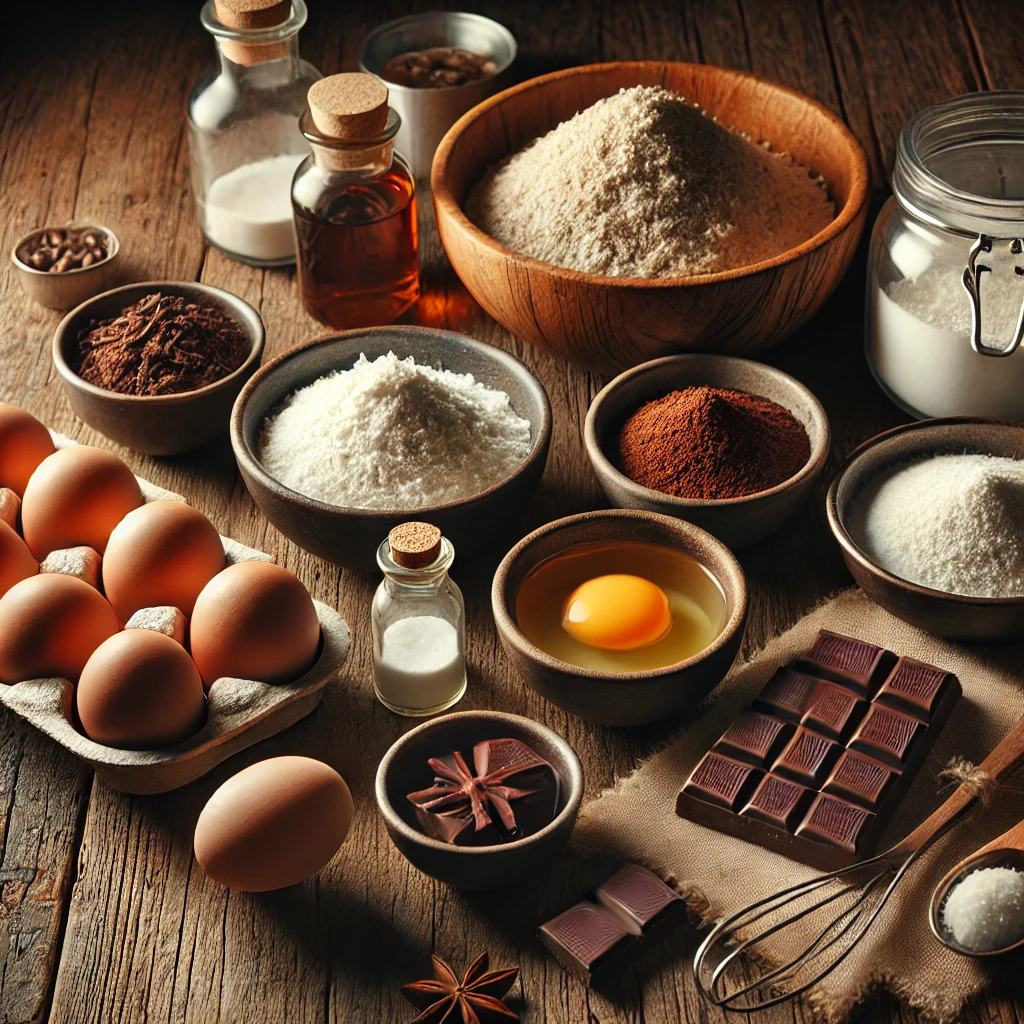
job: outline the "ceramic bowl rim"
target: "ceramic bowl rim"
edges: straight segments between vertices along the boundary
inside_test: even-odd
[[[584,794],[584,776],[582,764],[578,755],[566,739],[539,721],[517,714],[486,709],[474,710],[470,709],[436,716],[404,733],[389,747],[379,763],[375,775],[374,790],[377,806],[387,825],[415,844],[436,851],[444,851],[455,856],[493,857],[497,854],[529,848],[556,832],[566,820],[577,816]],[[463,720],[474,719],[503,722],[513,719],[520,731],[527,734],[538,733],[559,750],[570,769],[571,779],[561,779],[566,792],[566,804],[549,823],[536,832],[512,842],[489,846],[467,847],[446,843],[428,836],[407,823],[392,804],[387,793],[387,774],[396,758],[411,738],[456,718]]]
[[[64,315],[54,331],[51,347],[53,363],[65,383],[84,393],[114,404],[156,407],[182,405],[229,389],[261,359],[265,347],[266,329],[259,312],[243,298],[218,287],[199,282],[154,280],[127,284],[96,294],[73,308]],[[87,307],[118,294],[141,291],[140,298],[149,292],[167,290],[171,294],[186,295],[190,292],[210,296],[241,313],[243,317],[235,316],[249,346],[249,351],[243,363],[228,375],[200,388],[178,393],[161,395],[127,395],[97,386],[85,380],[71,368],[63,352],[67,332],[73,319],[86,311]]]
[[[958,595],[917,584],[897,576],[885,569],[860,548],[848,530],[840,515],[838,507],[838,492],[844,478],[852,474],[861,475],[856,468],[856,463],[871,450],[892,440],[896,437],[914,432],[950,427],[980,425],[1024,431],[1024,422],[1006,419],[977,417],[941,417],[915,421],[888,429],[863,442],[842,463],[830,485],[826,497],[826,512],[829,526],[844,555],[851,558],[871,575],[891,587],[914,596],[950,606],[963,605],[987,609],[1024,607],[1024,596],[999,598]],[[923,456],[927,454],[927,448],[921,447],[918,452]]]
[[[617,485],[634,496],[649,503],[682,510],[731,508],[749,506],[773,497],[818,476],[827,463],[831,449],[831,428],[826,412],[815,394],[804,384],[778,368],[753,360],[719,353],[682,353],[657,358],[637,365],[622,372],[601,389],[591,402],[584,422],[584,443],[587,454],[595,469],[612,477]],[[723,499],[702,499],[678,497],[637,483],[616,467],[607,455],[598,435],[597,422],[603,411],[603,407],[613,393],[633,380],[668,365],[682,365],[692,360],[711,361],[720,364],[743,364],[760,377],[782,380],[803,396],[810,407],[811,414],[807,423],[796,413],[791,413],[809,435],[810,453],[807,461],[796,473],[770,488],[746,495]],[[808,428],[812,423],[818,430],[818,441],[811,440]],[[712,380],[708,386],[718,386]]]
[[[47,225],[28,232],[16,241],[10,252],[10,258],[15,268],[28,274],[49,280],[68,279],[95,271],[110,265],[120,253],[120,243],[116,234],[104,225],[95,222],[75,220],[63,225]],[[17,255],[17,250],[32,237],[51,230],[85,229],[86,228],[101,231],[108,238],[108,252],[105,258],[87,267],[80,267],[65,271],[58,275],[50,275],[48,271],[43,271],[25,264]]]
[[[230,438],[236,459],[263,488],[292,503],[317,512],[334,515],[356,515],[362,518],[385,521],[403,517],[409,519],[463,508],[470,504],[493,496],[526,473],[535,462],[548,451],[552,430],[552,412],[546,389],[529,367],[515,356],[456,331],[415,325],[382,325],[323,335],[287,350],[259,368],[246,383],[235,401],[230,420]],[[242,424],[246,407],[258,385],[273,375],[286,362],[314,348],[360,336],[375,335],[396,332],[413,336],[423,333],[451,335],[507,367],[514,376],[526,381],[541,399],[542,415],[527,455],[511,472],[482,491],[454,501],[408,509],[361,508],[331,504],[294,490],[276,479],[264,467],[246,439]]]
[[[738,559],[722,541],[692,523],[649,510],[612,508],[579,513],[546,523],[523,538],[504,556],[494,575],[491,591],[492,612],[500,635],[531,661],[547,669],[579,678],[629,686],[639,681],[653,681],[670,677],[694,667],[729,645],[745,624],[748,611],[749,594],[746,578]],[[699,556],[686,552],[710,574],[727,598],[730,587],[735,595],[735,605],[721,630],[709,645],[689,658],[662,667],[628,672],[604,672],[575,665],[548,654],[530,641],[519,627],[505,597],[507,579],[515,563],[527,549],[544,537],[579,524],[602,519],[647,520],[702,541],[715,550],[728,569],[731,580],[725,581]]]
[[[866,207],[869,195],[869,177],[867,157],[862,145],[842,119],[823,104],[796,89],[752,73],[693,62],[640,60],[595,63],[559,70],[533,78],[495,94],[474,107],[455,122],[438,145],[432,165],[431,188],[435,204],[441,206],[458,230],[497,255],[520,264],[528,271],[543,272],[570,282],[598,287],[667,289],[717,284],[748,277],[796,262],[834,240],[856,221]],[[724,75],[734,80],[761,83],[776,92],[789,95],[829,123],[844,140],[851,158],[852,185],[849,197],[825,227],[797,246],[757,263],[718,272],[662,278],[640,278],[594,274],[558,266],[509,249],[475,225],[455,198],[447,183],[448,162],[456,143],[468,126],[492,108],[500,105],[513,96],[536,89],[542,90],[552,82],[578,75],[596,76],[618,68],[640,69],[671,64],[689,67],[704,75]]]

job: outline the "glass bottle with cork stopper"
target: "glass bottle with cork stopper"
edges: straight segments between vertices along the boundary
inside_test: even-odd
[[[459,702],[467,686],[465,662],[465,613],[461,591],[447,574],[454,560],[454,548],[435,526],[411,521],[395,527],[377,551],[377,562],[385,576],[374,596],[371,608],[374,689],[377,696],[388,709],[405,716],[424,716],[441,712]]]
[[[388,106],[388,89],[375,75],[348,73],[327,77],[308,90],[309,110],[302,116],[301,128],[313,151],[298,169],[291,189],[298,254],[299,291],[308,313],[320,322],[337,330],[390,323],[419,298],[418,236],[414,179],[405,161],[393,151],[393,140],[401,124],[398,114]]]
[[[298,125],[310,86],[323,76],[298,55],[298,34],[308,15],[303,0],[208,0],[201,12],[201,24],[215,37],[220,62],[197,78],[188,106],[192,178],[201,227],[208,241],[230,257],[257,266],[285,265],[295,261],[295,245],[290,198],[292,177],[309,150]]]

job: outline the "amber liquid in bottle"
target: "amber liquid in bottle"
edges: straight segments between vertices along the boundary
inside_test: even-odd
[[[293,198],[298,251],[298,284],[305,307],[315,319],[333,328],[343,329],[391,323],[419,298],[417,221],[414,183],[408,171],[397,159],[384,174],[369,180],[351,183],[338,190],[327,190],[318,198],[315,208],[307,208]]]

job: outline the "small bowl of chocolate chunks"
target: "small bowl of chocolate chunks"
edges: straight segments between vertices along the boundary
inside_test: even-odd
[[[74,223],[62,226],[52,226],[34,230],[20,239],[11,251],[11,259],[23,289],[28,296],[41,305],[60,310],[70,309],[95,295],[108,289],[117,274],[120,250],[118,238],[109,228],[89,223]]]

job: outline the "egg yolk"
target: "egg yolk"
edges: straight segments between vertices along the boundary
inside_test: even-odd
[[[575,640],[593,647],[616,651],[631,650],[651,645],[662,639],[671,629],[672,619],[666,594],[660,587],[646,579],[628,574],[611,574],[593,578],[581,584],[570,594],[563,608],[562,626]]]

